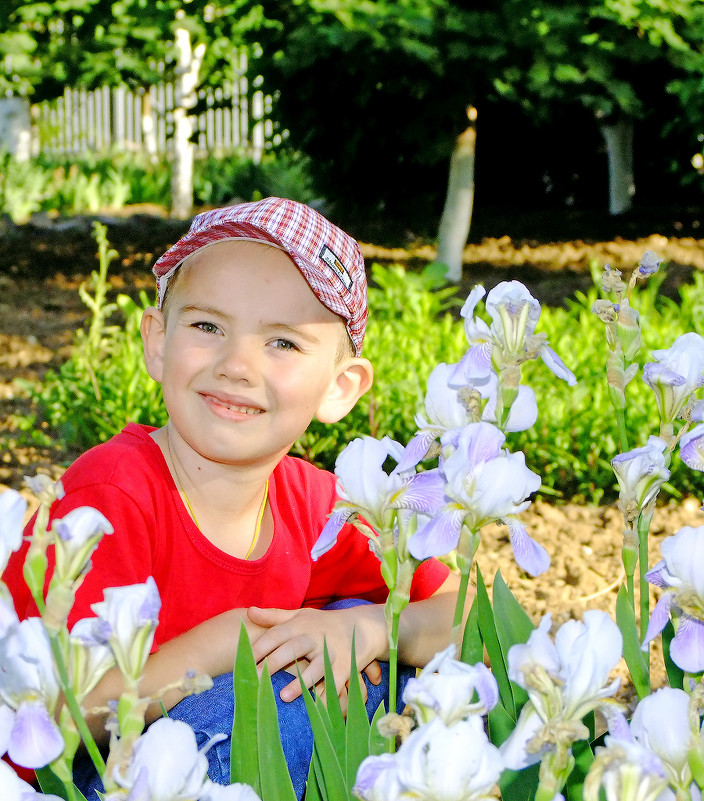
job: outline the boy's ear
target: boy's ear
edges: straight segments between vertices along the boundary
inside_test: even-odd
[[[149,374],[155,381],[161,382],[163,377],[164,346],[166,331],[165,321],[163,313],[155,307],[148,307],[144,311],[140,325],[140,329],[143,345],[145,363]]]
[[[327,393],[319,405],[315,416],[320,422],[328,424],[336,422],[343,418],[354,406],[359,398],[371,388],[373,380],[373,368],[371,363],[368,359],[357,357],[346,360],[341,366]]]

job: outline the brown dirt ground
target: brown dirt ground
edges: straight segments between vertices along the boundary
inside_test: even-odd
[[[23,475],[45,470],[57,477],[77,454],[32,446],[12,415],[28,413],[30,407],[16,379],[39,381],[49,367],[57,368],[70,352],[74,332],[88,316],[76,292],[80,283],[96,266],[95,249],[87,219],[71,223],[41,219],[20,228],[0,222],[0,491],[6,487],[21,488]],[[613,613],[616,593],[622,579],[620,556],[623,523],[616,507],[555,506],[538,499],[524,515],[528,531],[551,552],[552,565],[547,574],[535,580],[518,570],[513,560],[505,529],[494,527],[484,530],[477,559],[488,583],[499,568],[510,587],[535,621],[550,610],[556,625],[571,617],[580,618],[587,608],[600,608]],[[593,259],[629,270],[648,247],[670,262],[666,287],[671,293],[696,270],[704,269],[704,239],[696,238],[699,217],[690,211],[686,228],[672,214],[663,225],[627,237],[562,241],[556,238],[513,239],[506,235],[484,238],[466,247],[463,292],[481,279],[487,289],[504,279],[516,278],[525,282],[542,303],[557,303],[590,284],[589,263]],[[111,285],[115,291],[135,294],[141,289],[152,290],[151,263],[183,230],[186,225],[143,214],[124,220],[112,220],[108,237],[120,254],[112,269]],[[697,498],[657,509],[651,536],[651,565],[659,559],[659,543],[682,526],[702,524]],[[431,246],[420,244],[394,249],[363,244],[367,261],[399,262],[414,270],[434,257]],[[654,657],[656,683],[663,680],[658,653]]]

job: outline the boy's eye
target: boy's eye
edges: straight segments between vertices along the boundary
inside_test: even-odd
[[[294,343],[287,339],[281,338],[274,340],[273,345],[276,349],[286,350],[289,351],[298,349]]]
[[[198,322],[192,324],[192,328],[193,327],[206,333],[218,333],[219,329],[217,325],[213,323],[207,322]]]

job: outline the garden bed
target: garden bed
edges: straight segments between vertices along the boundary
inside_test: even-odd
[[[19,430],[14,415],[30,412],[16,379],[39,381],[49,367],[57,368],[69,353],[75,330],[88,316],[77,292],[80,281],[96,267],[96,248],[88,220],[53,222],[47,219],[22,227],[7,226],[0,236],[0,486],[21,488],[22,475],[48,468],[57,477],[77,453],[59,452],[45,445],[35,432]],[[503,528],[486,529],[477,559],[488,582],[498,568],[533,620],[550,610],[557,624],[572,616],[580,617],[587,608],[613,610],[616,591],[621,584],[620,561],[622,522],[616,507],[592,508],[567,504],[556,507],[539,498],[524,516],[530,533],[550,551],[553,566],[546,575],[534,580],[517,569]],[[633,238],[599,239],[597,230],[588,231],[594,237],[564,241],[497,237],[484,237],[466,249],[463,295],[479,280],[488,288],[505,279],[521,279],[542,303],[556,304],[592,283],[588,266],[592,260],[630,269],[648,247],[670,262],[664,290],[671,293],[696,270],[704,269],[704,241],[697,239],[692,215],[679,230],[673,219],[651,229],[665,234],[633,230]],[[120,254],[111,268],[111,287],[135,296],[141,288],[152,292],[151,262],[183,231],[185,224],[143,215],[111,222],[108,238]],[[661,508],[654,518],[651,541],[651,565],[659,559],[659,541],[684,525],[704,524],[696,498]],[[419,244],[398,248],[363,245],[367,261],[401,262],[413,269],[433,258],[432,248]]]

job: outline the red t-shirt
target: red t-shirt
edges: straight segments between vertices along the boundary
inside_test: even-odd
[[[285,456],[273,472],[269,484],[269,502],[274,522],[273,539],[266,553],[257,560],[243,560],[224,553],[204,537],[187,512],[158,446],[149,435],[153,428],[131,424],[111,440],[86,452],[67,470],[62,479],[66,495],[52,507],[52,518],[59,518],[78,506],[91,506],[101,511],[114,527],[114,534],[104,536],[92,558],[92,568],[79,588],[68,624],[93,614],[89,605],[102,600],[104,588],[140,583],[153,575],[163,603],[155,636],[155,647],[228,609],[253,606],[279,608],[321,607],[339,598],[361,598],[382,604],[387,595],[378,560],[369,548],[367,539],[351,525],[344,526],[334,547],[314,563],[310,553],[336,500],[336,477],[300,459]],[[20,619],[37,612],[21,575],[26,546],[13,556],[3,578],[11,590]],[[412,586],[411,601],[427,598],[438,589],[449,573],[447,566],[430,559],[419,567]]]

